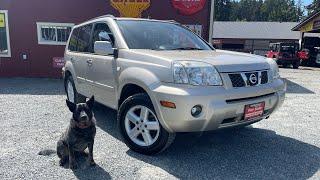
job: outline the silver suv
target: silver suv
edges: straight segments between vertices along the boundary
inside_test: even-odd
[[[200,37],[176,22],[145,19],[117,18],[110,16],[103,16],[88,21],[73,28],[65,53],[66,64],[63,70],[66,91],[69,100],[77,103],[85,101],[85,98],[94,95],[96,100],[100,103],[118,111],[118,124],[125,143],[133,150],[145,154],[154,154],[160,152],[170,145],[174,138],[176,132],[190,132],[214,130],[228,127],[245,126],[267,118],[283,103],[285,96],[285,83],[280,79],[277,64],[272,60],[260,56],[219,50],[215,49]]]

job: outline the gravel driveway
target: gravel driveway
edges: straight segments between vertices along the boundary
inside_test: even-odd
[[[130,150],[120,141],[116,126],[116,112],[96,104],[95,111],[98,126],[94,150],[95,159],[98,166],[91,168],[84,168],[74,171],[59,167],[57,155],[53,154],[49,156],[39,156],[38,151],[45,149],[55,149],[56,142],[69,121],[71,115],[65,104],[65,96],[61,80],[43,79],[0,79],[0,174],[0,179],[137,179],[283,179],[320,179],[320,69],[302,68],[298,70],[288,69],[281,69],[281,75],[288,81],[288,93],[283,107],[268,119],[241,130],[228,130],[199,134],[178,134],[176,140],[168,150],[158,156],[150,157],[135,153]]]

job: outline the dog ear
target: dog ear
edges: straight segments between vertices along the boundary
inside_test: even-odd
[[[86,103],[89,108],[92,109],[93,109],[94,104],[95,100],[94,101],[94,96],[92,96]]]
[[[76,108],[76,104],[71,102],[72,101],[66,100],[66,103],[68,107],[71,112],[74,112]]]

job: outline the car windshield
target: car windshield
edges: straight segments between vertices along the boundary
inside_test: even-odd
[[[178,24],[166,22],[153,21],[137,20],[117,20],[117,23],[122,33],[127,44],[130,49],[141,49],[164,50],[212,50],[212,48],[204,41],[192,32],[189,30]]]

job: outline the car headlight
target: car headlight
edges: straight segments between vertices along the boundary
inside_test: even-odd
[[[269,79],[274,80],[280,78],[279,69],[277,64],[273,59],[269,59],[268,57],[268,61],[270,65],[270,71],[269,76],[270,74]]]
[[[213,65],[206,63],[194,61],[176,61],[174,62],[173,63],[173,69],[174,83],[183,84],[187,84],[199,86],[222,86],[222,81],[219,73]]]

